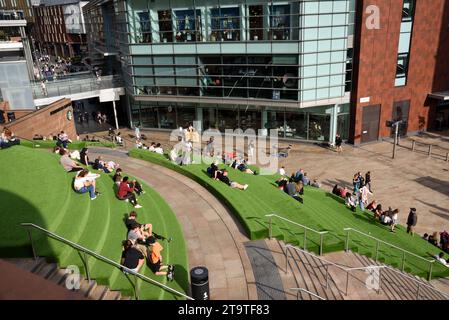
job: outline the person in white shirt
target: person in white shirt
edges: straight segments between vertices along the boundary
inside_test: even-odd
[[[76,176],[75,177],[73,186],[75,191],[81,194],[85,193],[89,193],[90,198],[91,200],[95,200],[96,199],[96,195],[99,194],[96,190],[96,186],[95,179],[96,179],[101,176],[97,174],[93,174],[89,173],[89,171],[84,169],[84,170],[78,172]]]
[[[157,143],[153,142],[149,145],[151,146],[147,149],[150,151],[154,152],[155,150],[156,144]]]
[[[444,265],[444,266],[449,267],[448,260],[445,260],[444,257],[444,253],[442,252],[440,252],[439,255],[435,255],[434,257],[435,257],[437,261]]]
[[[154,149],[154,152],[162,155],[163,153],[163,148],[162,148],[160,143],[157,143]]]
[[[278,169],[278,174],[283,175],[281,176],[286,176],[286,173],[285,168],[283,165],[282,167]]]

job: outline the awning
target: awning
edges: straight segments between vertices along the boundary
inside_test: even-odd
[[[444,101],[449,101],[449,91],[444,91],[446,92],[441,92],[431,93],[429,94],[429,98],[431,98]]]

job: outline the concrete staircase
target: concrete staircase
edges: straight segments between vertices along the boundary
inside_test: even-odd
[[[380,266],[385,266],[369,258],[353,252],[338,252],[327,254],[321,257],[291,249],[289,251],[288,272],[286,272],[285,244],[277,240],[266,240],[267,245],[271,252],[278,267],[287,299],[318,300],[314,296],[306,292],[291,291],[290,288],[302,288],[327,300],[449,300],[449,295],[445,296],[436,290],[432,290],[435,286],[423,279],[390,267],[381,269],[379,273],[370,274],[365,267]],[[438,290],[446,292],[441,286],[445,282],[439,281]],[[355,268],[357,270],[345,271],[350,268]]]
[[[56,263],[49,263],[43,258],[39,258],[35,260],[32,258],[4,258],[3,260],[13,264],[18,267],[41,277],[47,280],[65,288],[66,279],[69,274],[66,269],[59,269]],[[80,288],[76,291],[83,295],[86,298],[94,300],[129,300],[132,298],[123,296],[120,291],[112,291],[106,286],[97,284],[95,280],[89,281],[81,275],[80,278]]]

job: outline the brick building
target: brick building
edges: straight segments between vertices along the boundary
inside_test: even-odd
[[[72,57],[76,55],[80,55],[85,49],[86,41],[86,34],[84,24],[84,18],[82,14],[82,8],[88,1],[70,0],[42,0],[39,5],[33,7],[36,22],[33,32],[36,47],[42,52],[46,52],[51,55],[57,56]]]
[[[449,127],[449,7],[449,1],[445,0],[359,0],[357,6],[355,43],[353,91],[351,97],[351,118],[350,141],[356,144],[371,142],[392,135],[392,129],[386,125],[388,120],[405,120],[400,127],[401,134],[413,135],[419,131]],[[379,25],[375,28],[369,27],[375,25],[377,12],[379,16]]]

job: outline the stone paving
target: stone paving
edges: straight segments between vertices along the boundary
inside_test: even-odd
[[[95,157],[100,153],[104,155],[104,159],[118,162],[124,171],[141,179],[154,189],[165,199],[176,215],[182,226],[187,245],[190,269],[196,266],[206,266],[209,271],[211,299],[237,300],[257,299],[257,291],[250,261],[247,255],[243,244],[249,240],[232,215],[218,200],[199,184],[171,170],[140,160],[132,158],[127,158],[125,153],[99,148],[90,148],[91,159]]]

